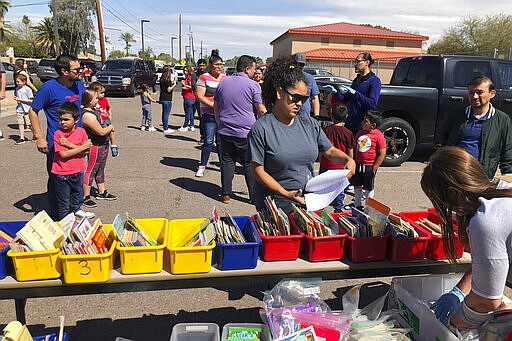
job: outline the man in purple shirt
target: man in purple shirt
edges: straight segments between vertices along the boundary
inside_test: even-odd
[[[221,166],[222,202],[228,204],[232,194],[232,184],[235,168],[235,163],[238,162],[244,167],[245,179],[251,199],[253,178],[246,159],[247,145],[247,136],[256,119],[255,114],[263,115],[266,110],[262,101],[260,84],[252,80],[256,66],[256,58],[243,54],[237,61],[237,72],[219,83],[214,99],[214,113],[218,128],[218,134],[220,138],[222,147]]]

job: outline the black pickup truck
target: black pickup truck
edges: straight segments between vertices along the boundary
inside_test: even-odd
[[[389,85],[383,85],[379,101],[376,109],[382,113],[385,119],[383,123],[379,128],[385,135],[387,142],[387,154],[383,165],[388,166],[397,166],[406,161],[414,151],[416,144],[423,143],[437,143],[440,130],[447,115],[458,110],[463,110],[469,103],[467,95],[467,84],[474,77],[480,75],[488,75],[493,81],[498,92],[492,102],[494,106],[512,116],[512,61],[471,56],[449,55],[433,55],[403,58],[399,62],[394,71]],[[322,91],[321,97],[322,107],[322,116],[325,115],[326,93]],[[322,83],[317,82],[320,89],[329,82]]]

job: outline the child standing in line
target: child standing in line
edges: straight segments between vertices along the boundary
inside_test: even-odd
[[[143,83],[142,87],[141,98],[142,110],[141,131],[145,131],[146,129],[149,131],[156,131],[156,128],[153,127],[152,123],[151,102],[158,102],[152,98],[149,92],[149,86]]]
[[[97,99],[97,93],[92,89],[87,89],[82,96],[82,103],[83,107],[82,118],[82,124],[93,144],[90,151],[86,171],[85,171],[83,184],[84,206],[92,208],[98,205],[91,199],[91,190],[93,182],[96,181],[98,192],[95,197],[97,200],[116,200],[118,197],[107,192],[105,182],[105,169],[109,148],[109,135],[114,129],[113,125],[105,126],[102,121],[100,115],[96,109]]]
[[[112,115],[111,108],[105,95],[105,88],[103,84],[97,81],[90,84],[89,87],[97,92],[98,102],[96,106],[96,110],[98,111],[105,126],[108,126],[112,124]],[[116,142],[115,132],[113,130],[109,135],[111,146],[111,153],[113,157],[117,157],[119,154],[119,149]]]
[[[386,141],[382,132],[376,128],[382,123],[383,116],[378,111],[368,110],[362,123],[362,129],[356,134],[356,148],[355,152],[356,172],[350,181],[354,188],[354,206],[357,208],[362,208],[362,202],[363,194],[366,198],[374,196],[374,184],[376,172],[384,160],[386,153]]]
[[[80,216],[85,216],[85,212],[81,211],[82,200],[81,191],[83,179],[83,175],[86,168],[84,159],[84,155],[88,153],[92,145],[84,129],[80,127],[75,126],[80,117],[80,112],[76,105],[70,102],[65,102],[58,107],[57,112],[59,123],[61,128],[54,133],[54,149],[55,153],[53,158],[51,171],[55,176],[54,188],[56,199],[57,220],[60,220],[68,214],[72,212]],[[87,215],[90,217],[91,213]]]
[[[333,124],[323,128],[325,133],[335,148],[337,148],[346,153],[349,157],[353,158],[355,143],[354,137],[351,131],[344,126],[344,122],[348,115],[348,111],[346,106],[340,103],[336,103],[332,108],[330,115]],[[320,164],[320,173],[326,172],[327,170],[334,169],[345,169],[344,165],[334,164],[325,157],[321,157]],[[334,213],[342,212],[344,205],[345,193],[342,191],[332,202],[330,205],[334,208]]]
[[[15,76],[16,87],[14,93],[14,100],[17,101],[16,112],[17,121],[19,130],[19,138],[15,142],[16,145],[24,144],[27,141],[24,136],[25,124],[29,130],[31,126],[31,124],[28,113],[33,97],[33,93],[31,89],[27,86],[27,82],[28,78],[23,74],[19,74]]]

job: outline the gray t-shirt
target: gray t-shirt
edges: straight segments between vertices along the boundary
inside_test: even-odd
[[[472,289],[476,294],[489,299],[498,299],[502,297],[507,280],[512,281],[512,221],[508,215],[512,210],[512,198],[496,198],[489,200],[482,198],[478,198],[481,204],[476,213],[471,219],[467,229],[470,243],[472,260]]]
[[[291,125],[287,125],[281,122],[271,113],[267,113],[256,121],[248,136],[248,156],[249,160],[264,166],[265,171],[275,179],[285,190],[294,190],[303,189],[308,180],[314,175],[314,163],[318,156],[319,152],[325,152],[333,146],[319,125],[317,121],[306,115],[297,115]],[[265,196],[272,193],[262,184],[256,181],[254,192],[256,209],[260,209],[264,206],[263,201]]]

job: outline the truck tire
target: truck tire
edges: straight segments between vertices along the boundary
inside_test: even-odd
[[[129,90],[129,96],[131,97],[135,97],[136,91],[136,87],[134,83],[132,83]]]
[[[393,167],[395,166],[399,166],[411,157],[415,149],[416,143],[416,135],[414,130],[410,124],[403,119],[395,117],[391,117],[383,120],[383,123],[378,127],[383,133],[386,139],[386,156],[383,162],[383,166]]]

